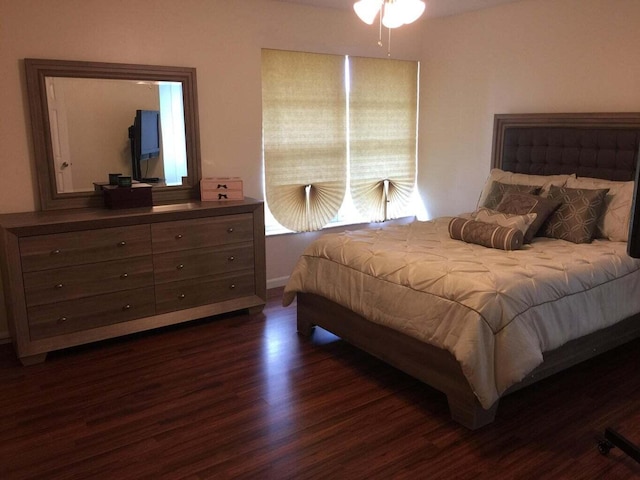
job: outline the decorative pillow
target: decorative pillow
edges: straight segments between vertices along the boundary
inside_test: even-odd
[[[491,188],[481,207],[485,207],[493,210],[498,205],[505,194],[510,193],[519,193],[538,194],[540,190],[539,186],[526,185],[510,184],[494,181],[491,186]]]
[[[453,217],[449,224],[449,234],[452,239],[459,240],[480,245],[491,248],[506,250],[515,250],[521,248],[523,241],[523,235],[521,231],[515,228],[504,227],[458,217]]]
[[[534,195],[513,193],[505,196],[496,208],[497,211],[509,214],[525,215],[533,213],[538,214],[525,233],[524,239],[524,243],[530,243],[545,221],[560,205],[560,201]]]
[[[487,179],[484,186],[477,206],[485,206],[484,202],[490,191],[493,182],[496,181],[503,183],[519,185],[531,185],[541,187],[540,195],[545,197],[551,185],[564,186],[569,177],[574,176],[565,174],[559,175],[533,175],[516,173],[505,171],[494,167]]]
[[[527,231],[537,217],[537,213],[531,213],[523,215],[505,213],[487,208],[482,207],[472,214],[472,218],[477,221],[510,228],[518,228],[525,236]]]
[[[574,189],[551,186],[549,193],[549,198],[561,201],[561,205],[550,215],[541,229],[542,236],[561,239],[577,243],[590,243],[595,232],[596,226],[604,206],[604,199],[609,189],[590,190],[586,189]]]
[[[633,200],[634,186],[634,181],[621,182],[585,177],[567,179],[566,188],[600,189],[608,188],[610,190],[605,197],[603,211],[597,223],[594,238],[604,238],[614,241],[628,241],[630,214]]]

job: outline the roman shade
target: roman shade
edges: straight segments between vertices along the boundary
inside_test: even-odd
[[[262,56],[263,147],[264,151],[266,198],[272,214],[280,224],[294,231],[310,231],[320,229],[336,216],[343,201],[346,189],[347,166],[346,151],[346,96],[344,84],[344,57],[340,56],[263,49]]]
[[[351,89],[350,94],[350,173],[351,193],[355,206],[363,216],[371,221],[380,221],[400,216],[402,207],[407,203],[414,188],[416,175],[417,95],[418,62],[387,59],[383,60],[350,56]]]

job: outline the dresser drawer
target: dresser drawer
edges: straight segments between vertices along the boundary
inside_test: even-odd
[[[157,255],[153,257],[155,280],[157,284],[209,276],[227,272],[254,269],[254,248],[253,243],[247,242],[222,246],[172,252]]]
[[[232,299],[255,294],[254,271],[245,271],[231,274],[182,281],[156,285],[156,313],[163,313]]]
[[[238,214],[207,218],[158,223],[151,226],[153,249],[153,254],[214,246],[233,243],[252,241],[253,237],[253,216],[249,214]]]
[[[145,255],[149,254],[151,248],[150,225],[145,225],[130,226],[35,236],[21,238],[19,244],[23,272],[29,272],[74,265],[78,265]]]
[[[40,271],[28,272],[24,274],[24,283],[27,307],[58,302],[130,289],[152,286],[154,281],[152,255],[137,257],[83,265]]]
[[[153,287],[125,291],[51,304],[36,306],[28,308],[28,318],[30,338],[34,340],[75,332],[149,316],[155,314],[155,300]]]

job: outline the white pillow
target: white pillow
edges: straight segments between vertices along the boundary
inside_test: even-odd
[[[519,229],[524,236],[528,229],[537,217],[537,213],[533,213],[521,215],[515,214],[510,214],[497,211],[484,207],[480,207],[477,211],[473,212],[472,216],[475,221],[497,225],[504,227]]]
[[[565,186],[566,181],[571,177],[575,178],[575,175],[561,174],[563,175],[532,175],[509,172],[496,168],[491,170],[489,177],[486,181],[476,207],[483,205],[487,196],[491,190],[492,184],[495,181],[508,184],[525,185],[530,185],[542,187],[540,195],[546,197],[548,191],[551,185],[561,187]]]
[[[599,189],[608,188],[609,190],[606,196],[602,214],[598,220],[595,233],[595,238],[604,238],[614,241],[627,241],[628,237],[631,207],[633,201],[634,181],[621,182],[587,177],[569,178],[566,184],[566,188]]]

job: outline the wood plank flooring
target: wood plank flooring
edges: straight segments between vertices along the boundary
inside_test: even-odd
[[[635,342],[502,399],[495,423],[473,433],[450,421],[445,396],[363,353],[326,332],[317,329],[312,341],[296,335],[294,307],[282,308],[277,290],[261,315],[229,315],[49,354],[46,363],[22,368],[9,345],[0,345],[0,479],[17,479],[387,479],[625,479],[640,478],[640,465],[615,448],[607,457],[597,452],[596,438],[609,425],[634,442],[640,442],[640,342]]]

